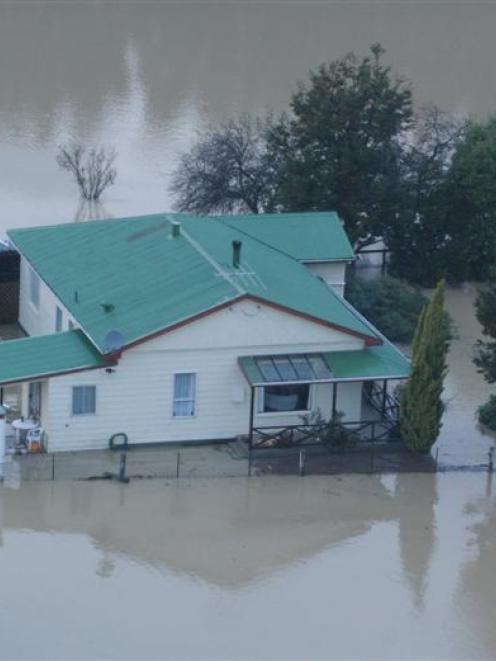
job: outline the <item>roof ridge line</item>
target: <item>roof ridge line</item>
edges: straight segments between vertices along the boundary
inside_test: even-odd
[[[222,268],[222,267],[208,252],[199,242],[192,238],[190,234],[185,230],[183,225],[181,223],[181,233],[195,251],[213,267],[221,277],[223,277],[239,294],[243,295],[247,294],[247,291],[237,283],[231,275]],[[175,222],[171,214],[166,214],[166,219],[171,223]]]
[[[127,216],[115,218],[111,217],[90,220],[83,223],[78,222],[74,220],[64,220],[59,223],[52,223],[44,225],[37,225],[25,227],[12,228],[4,230],[7,237],[11,232],[15,233],[22,232],[34,232],[39,230],[58,229],[75,226],[91,224],[90,225],[111,222],[116,223],[126,221],[132,221],[163,217],[163,212],[155,212],[157,213],[146,214],[142,216]],[[169,216],[173,214],[165,214]]]
[[[219,218],[211,217],[213,218],[222,224],[239,233],[244,235],[266,247],[275,251],[289,258],[298,263],[300,263],[300,261],[285,251],[263,240],[258,237],[254,236],[246,231],[233,226],[230,222]]]

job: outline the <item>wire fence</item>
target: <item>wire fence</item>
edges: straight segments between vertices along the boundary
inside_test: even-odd
[[[372,445],[345,451],[322,448],[256,450],[249,452],[247,447],[238,443],[229,444],[172,448],[133,448],[127,451],[88,451],[16,456],[11,457],[3,465],[3,479],[14,486],[25,481],[87,480],[114,479],[126,482],[130,480],[156,478],[167,479],[253,476],[271,474],[304,476],[308,475],[359,474],[415,472],[443,472],[455,470],[494,470],[494,448],[490,449],[484,461],[463,466],[455,464],[449,465],[440,464],[437,455],[421,455],[396,446]]]

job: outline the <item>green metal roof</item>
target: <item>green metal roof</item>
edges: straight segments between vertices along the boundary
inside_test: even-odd
[[[178,214],[158,214],[150,216],[115,220],[95,221],[9,231],[9,238],[58,297],[100,351],[105,353],[105,337],[110,330],[120,330],[126,345],[229,302],[248,295],[282,306],[376,342],[381,342],[380,336],[347,304],[294,258],[235,228],[235,220],[231,223],[215,218],[201,218]],[[234,239],[243,241],[241,268],[232,269],[232,243]],[[171,238],[171,223],[180,220],[182,230],[179,238]],[[302,214],[310,225],[310,214]],[[320,224],[322,214],[316,214]]]
[[[74,330],[47,335],[30,337],[0,342],[0,385],[18,382],[86,369],[109,366],[109,362],[105,360],[101,356],[80,330]]]
[[[299,382],[316,383],[349,380],[398,379],[404,379],[409,376],[410,364],[407,358],[389,342],[385,341],[383,345],[366,348],[362,350],[325,352],[320,354],[324,359],[331,370],[331,374],[329,378],[298,379]],[[256,361],[262,356],[244,356],[239,358],[239,364],[248,382],[252,385],[263,385],[269,383],[280,383],[281,381],[270,381],[265,378]],[[297,381],[288,378],[285,382],[290,383]],[[273,357],[278,357],[275,353]]]
[[[403,379],[408,377],[410,372],[410,361],[387,340],[381,346],[368,347],[360,351],[340,351],[328,352],[324,354],[326,360],[335,378],[340,379],[379,379],[383,378],[392,379]]]
[[[248,235],[282,251],[300,261],[346,261],[354,259],[354,252],[337,214],[333,212],[293,213],[254,215],[230,216],[215,216],[216,219]]]

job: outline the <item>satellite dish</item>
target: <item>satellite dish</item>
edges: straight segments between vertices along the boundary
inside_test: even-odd
[[[110,330],[106,335],[104,341],[104,345],[105,353],[108,354],[117,352],[121,350],[124,344],[124,338],[121,332],[117,330]]]

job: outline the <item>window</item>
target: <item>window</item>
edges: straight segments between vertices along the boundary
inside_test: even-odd
[[[69,319],[68,322],[68,330],[73,330],[75,329],[75,325],[73,321]]]
[[[39,308],[40,294],[40,281],[39,277],[33,269],[29,268],[29,292],[30,302],[37,308]]]
[[[259,357],[255,358],[255,362],[263,378],[266,382],[281,382],[290,381],[309,380],[330,379],[332,375],[328,366],[321,355],[317,354],[292,354],[294,355],[269,356]]]
[[[95,414],[96,412],[96,386],[74,386],[72,389],[72,415]]]
[[[55,322],[55,331],[58,332],[62,331],[62,326],[63,322],[62,315],[62,311],[57,305],[56,309]]]
[[[192,373],[179,373],[174,375],[173,415],[175,417],[192,417],[195,413],[195,401],[196,379],[196,374]]]
[[[289,385],[266,386],[259,389],[258,408],[258,413],[288,412],[295,411],[304,411],[309,409],[310,391],[310,384],[287,384]]]

